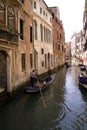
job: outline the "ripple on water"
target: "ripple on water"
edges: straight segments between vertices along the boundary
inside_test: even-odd
[[[58,110],[60,107],[60,110],[58,114],[57,113],[57,118],[52,122],[53,126],[53,128],[49,129],[51,130],[51,129],[54,130],[87,130],[86,127],[87,129],[87,124],[86,126],[87,122],[87,113],[83,111],[80,112],[82,113],[75,113],[75,110],[74,112],[70,110],[68,106],[64,103],[62,103],[58,105]]]
[[[65,103],[62,103],[58,105],[58,109],[60,109],[60,110],[57,117],[54,121],[55,122],[59,122],[63,120],[66,116],[66,115],[68,112],[72,112],[71,111]]]

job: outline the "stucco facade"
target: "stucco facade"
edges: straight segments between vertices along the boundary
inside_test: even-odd
[[[34,41],[35,57],[35,69],[37,70],[38,74],[41,74],[47,72],[48,70],[53,68],[52,65],[53,48],[52,33],[52,17],[47,8],[47,7],[46,3],[42,0],[41,1],[37,0],[34,0],[33,11],[34,11],[33,15],[34,23]]]

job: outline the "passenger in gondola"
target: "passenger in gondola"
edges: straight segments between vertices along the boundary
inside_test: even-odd
[[[53,79],[49,76],[44,80],[47,82],[52,80]]]
[[[79,77],[85,77],[85,76],[81,71],[79,74]]]

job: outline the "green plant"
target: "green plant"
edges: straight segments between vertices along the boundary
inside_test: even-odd
[[[5,25],[7,24],[0,24],[0,28],[4,29],[8,29],[9,28]]]

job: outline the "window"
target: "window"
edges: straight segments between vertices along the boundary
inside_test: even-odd
[[[34,1],[34,9],[36,9],[36,1]]]
[[[21,55],[21,59],[22,71],[26,70],[25,69],[25,53],[22,53]]]
[[[42,61],[42,67],[44,67],[44,61]]]
[[[8,27],[11,29],[15,29],[15,15],[14,10],[10,5],[7,9],[8,19]]]
[[[62,45],[62,53],[64,51],[64,47]]]
[[[60,34],[60,41],[61,39],[61,32]]]
[[[20,20],[20,37],[23,41],[24,38],[23,29],[24,24],[23,20]]]
[[[23,5],[24,3],[24,1],[26,0],[20,0]]]
[[[61,30],[62,29],[62,25],[60,25]]]
[[[52,23],[52,18],[50,18],[50,23]]]
[[[60,52],[60,45],[58,43],[58,49]]]
[[[44,41],[46,41],[46,30],[44,25]]]
[[[53,66],[53,57],[51,53],[51,66]]]
[[[47,43],[47,27],[45,31],[46,32],[45,35],[45,40]]]
[[[3,0],[0,0],[0,24],[5,24],[5,6]]]
[[[45,11],[43,11],[43,15],[45,15]]]
[[[47,68],[47,54],[45,54],[45,68]]]
[[[37,22],[35,20],[35,38],[37,41]]]
[[[33,42],[32,39],[32,26],[30,26],[30,42],[32,43]]]
[[[43,28],[41,23],[40,25],[40,29],[41,37],[41,41],[43,41]]]
[[[55,15],[54,17],[54,13],[52,13],[52,17],[54,20]]]
[[[42,8],[40,6],[40,14],[42,14]]]
[[[59,33],[57,29],[57,40],[59,40]]]
[[[41,54],[44,54],[44,49],[42,47],[41,52]]]
[[[30,54],[30,67],[33,68],[33,56],[34,55]]]

